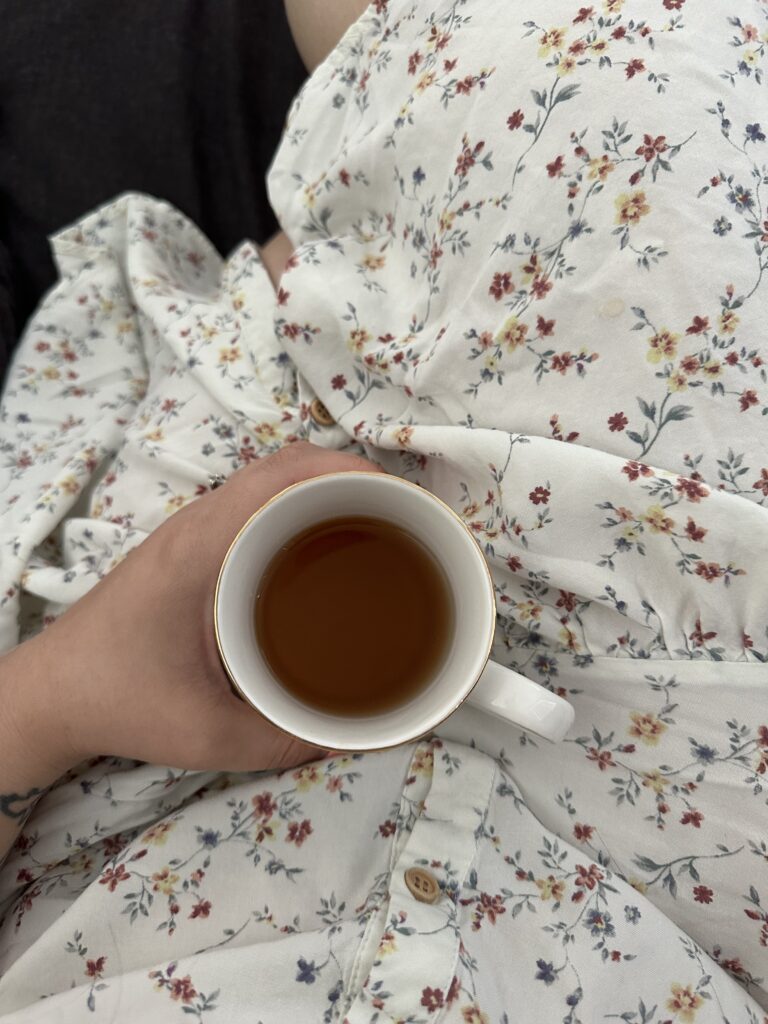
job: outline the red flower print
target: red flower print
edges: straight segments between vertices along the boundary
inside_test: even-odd
[[[459,997],[461,990],[461,986],[458,978],[454,975],[446,997],[446,1005],[448,1006],[455,1001]]]
[[[609,767],[616,766],[610,751],[599,751],[594,747],[589,747],[587,754],[587,759],[597,762],[600,771],[604,771]]]
[[[522,109],[517,109],[507,118],[507,125],[509,130],[515,130],[522,126],[524,122],[524,115]]]
[[[418,50],[409,56],[408,61],[408,72],[411,76],[415,74],[422,60],[422,56]]]
[[[286,842],[295,842],[296,846],[300,847],[308,836],[313,832],[310,820],[303,820],[301,823],[291,822],[288,827],[288,834],[286,837]]]
[[[532,283],[531,290],[536,299],[543,299],[553,286],[552,282],[546,277],[537,276]]]
[[[465,135],[462,141],[463,148],[457,160],[455,172],[459,177],[465,177],[468,173],[472,166],[474,166],[478,157],[486,145],[482,140],[476,143],[474,147],[470,147],[468,137]]]
[[[388,4],[389,0],[374,0],[375,13],[380,14],[384,13]]]
[[[678,477],[675,489],[690,502],[698,503],[701,498],[706,498],[709,494],[709,489],[701,482],[692,478]]]
[[[626,28],[623,26],[617,26],[611,34],[614,39],[618,40],[623,39],[626,35]]]
[[[608,418],[608,424],[611,432],[620,432],[624,430],[628,423],[628,419],[623,412],[616,412]]]
[[[581,842],[589,842],[594,832],[594,827],[590,825],[575,823],[573,830],[574,837]]]
[[[711,582],[719,578],[724,575],[724,571],[718,563],[706,563],[702,561],[696,564],[695,573],[701,577],[707,582]]]
[[[194,919],[199,917],[208,918],[209,916],[212,904],[209,900],[204,900],[200,899],[195,903],[189,916],[190,919]]]
[[[336,374],[331,380],[331,385],[334,390],[339,390],[343,389],[347,385],[347,381],[346,377],[342,374]]]
[[[594,13],[594,7],[590,6],[591,7],[583,7],[579,9],[578,13],[573,20],[573,24],[583,23],[591,18]]]
[[[705,528],[698,526],[692,518],[688,516],[687,524],[685,530],[686,535],[693,541],[699,542],[703,540],[709,530]]]
[[[421,1005],[432,1011],[444,1007],[445,1003],[442,990],[438,988],[434,989],[430,987],[425,987],[422,992]]]
[[[107,958],[106,956],[101,956],[96,959],[88,959],[86,962],[86,967],[85,974],[89,977],[97,978],[101,977]]]
[[[555,325],[556,320],[546,320],[540,314],[537,319],[537,334],[542,337],[547,337],[552,335]]]
[[[701,622],[700,618],[697,618],[694,631],[689,635],[689,639],[691,640],[694,647],[701,647],[706,642],[717,637],[717,632],[710,631],[705,633],[702,630]]]
[[[594,889],[597,883],[603,879],[604,875],[596,865],[592,864],[587,868],[581,865],[576,865],[577,876],[575,882],[576,887],[583,887],[590,890]]]
[[[758,744],[763,747],[768,748],[768,726],[764,725],[758,726]],[[751,639],[748,646],[752,646]]]
[[[522,563],[519,557],[515,556],[511,556],[507,558],[506,563],[507,567],[513,572],[519,572],[522,568]]]
[[[760,478],[753,483],[752,486],[755,490],[762,490],[763,496],[768,497],[768,468],[762,468]]]
[[[339,179],[344,186],[348,188],[351,178],[350,173],[345,169],[341,169],[339,173]]]
[[[706,904],[712,903],[714,893],[712,889],[704,885],[698,885],[693,888],[694,900],[699,903]]]
[[[671,10],[680,10],[684,4],[686,0],[663,0],[663,5],[666,9]]]
[[[257,816],[266,819],[272,816],[277,809],[277,803],[273,798],[271,792],[266,791],[253,797],[251,801]]]
[[[706,317],[697,316],[693,317],[692,322],[686,330],[687,335],[699,334],[709,330],[709,319]]]
[[[567,370],[573,363],[573,355],[569,352],[564,352],[564,353],[554,355],[551,360],[551,369],[564,375]]]
[[[549,177],[561,177],[564,166],[564,159],[563,155],[558,155],[555,160],[547,164],[546,166]]]
[[[195,998],[197,992],[192,983],[190,976],[188,975],[181,978],[171,978],[169,985],[170,996],[173,1000],[182,1002],[187,1005]]]
[[[652,474],[651,468],[644,464],[634,461],[628,461],[622,469],[622,472],[629,476],[630,481],[635,481],[641,476],[648,476]]]
[[[487,918],[490,924],[495,925],[497,917],[507,912],[503,902],[503,897],[499,894],[492,896],[488,893],[482,892],[478,901],[475,907],[475,915],[472,928],[476,931],[480,929],[483,918]]]
[[[534,505],[545,504],[549,501],[550,495],[550,490],[543,486],[537,486],[529,494],[529,499]]]
[[[701,827],[701,823],[704,819],[704,815],[700,812],[696,810],[686,810],[683,814],[680,820],[682,824],[686,825],[689,824],[698,829]]]
[[[746,389],[741,394],[739,400],[740,407],[742,412],[747,411],[752,406],[758,404],[758,397],[756,393],[753,389]]]
[[[612,950],[611,953],[611,962],[619,962],[621,959],[621,952],[618,950]]]
[[[645,70],[645,66],[643,60],[638,58],[633,58],[628,64],[625,70],[626,78],[631,79],[637,74]]]
[[[121,833],[116,833],[115,835],[107,837],[103,840],[103,849],[105,856],[109,859],[118,855],[124,848],[127,844],[127,840],[124,839]]]
[[[560,595],[556,603],[556,607],[565,609],[565,611],[570,612],[574,610],[578,603],[576,595],[570,591],[559,590]]]
[[[649,134],[645,133],[643,139],[643,144],[635,150],[636,154],[644,157],[645,161],[649,162],[656,158],[656,156],[664,152],[668,149],[664,135],[660,135],[655,138]]]
[[[507,271],[494,274],[491,284],[489,287],[489,293],[496,301],[500,301],[504,295],[510,294],[513,290],[514,286],[511,273]]]
[[[114,892],[119,883],[130,879],[130,875],[126,870],[122,863],[116,869],[108,868],[99,880],[99,884],[107,885],[110,892]]]

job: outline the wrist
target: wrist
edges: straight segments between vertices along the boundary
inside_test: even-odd
[[[18,646],[0,659],[0,772],[3,780],[2,791],[22,793],[34,788],[44,790],[82,758],[74,746],[64,707],[57,699],[57,669],[41,635]]]

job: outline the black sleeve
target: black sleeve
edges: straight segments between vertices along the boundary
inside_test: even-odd
[[[281,0],[41,0],[0,0],[0,361],[0,379],[16,338],[43,293],[56,279],[46,236],[124,190],[141,190],[169,200],[199,225],[223,253],[247,236],[261,242],[276,228],[263,182],[291,100],[305,75],[290,35]]]

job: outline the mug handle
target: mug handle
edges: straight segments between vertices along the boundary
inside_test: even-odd
[[[467,698],[468,702],[488,713],[553,742],[561,742],[574,720],[575,714],[573,706],[567,701],[517,672],[488,659],[482,674]]]

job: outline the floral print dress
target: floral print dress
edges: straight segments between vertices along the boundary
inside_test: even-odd
[[[78,767],[44,798],[0,872],[0,1014],[5,1022],[106,1020],[502,1024],[518,1021],[763,1024],[768,1003],[768,376],[768,91],[768,4],[763,0],[607,0],[537,4],[483,0],[375,0],[299,95],[269,178],[273,205],[296,250],[276,296],[251,243],[223,261],[181,214],[149,196],[124,195],[53,240],[62,280],[30,324],[2,402],[1,641],[6,648],[74,602],[165,517],[241,466],[303,435],[326,447],[356,450],[438,494],[464,517],[482,546],[494,576],[499,620],[494,657],[565,695],[577,712],[572,733],[556,748],[464,707],[426,740],[384,753],[336,756],[282,775],[211,775],[106,758]],[[434,903],[415,898],[405,872],[425,871],[438,890]],[[322,426],[310,414],[318,396],[336,421]]]

